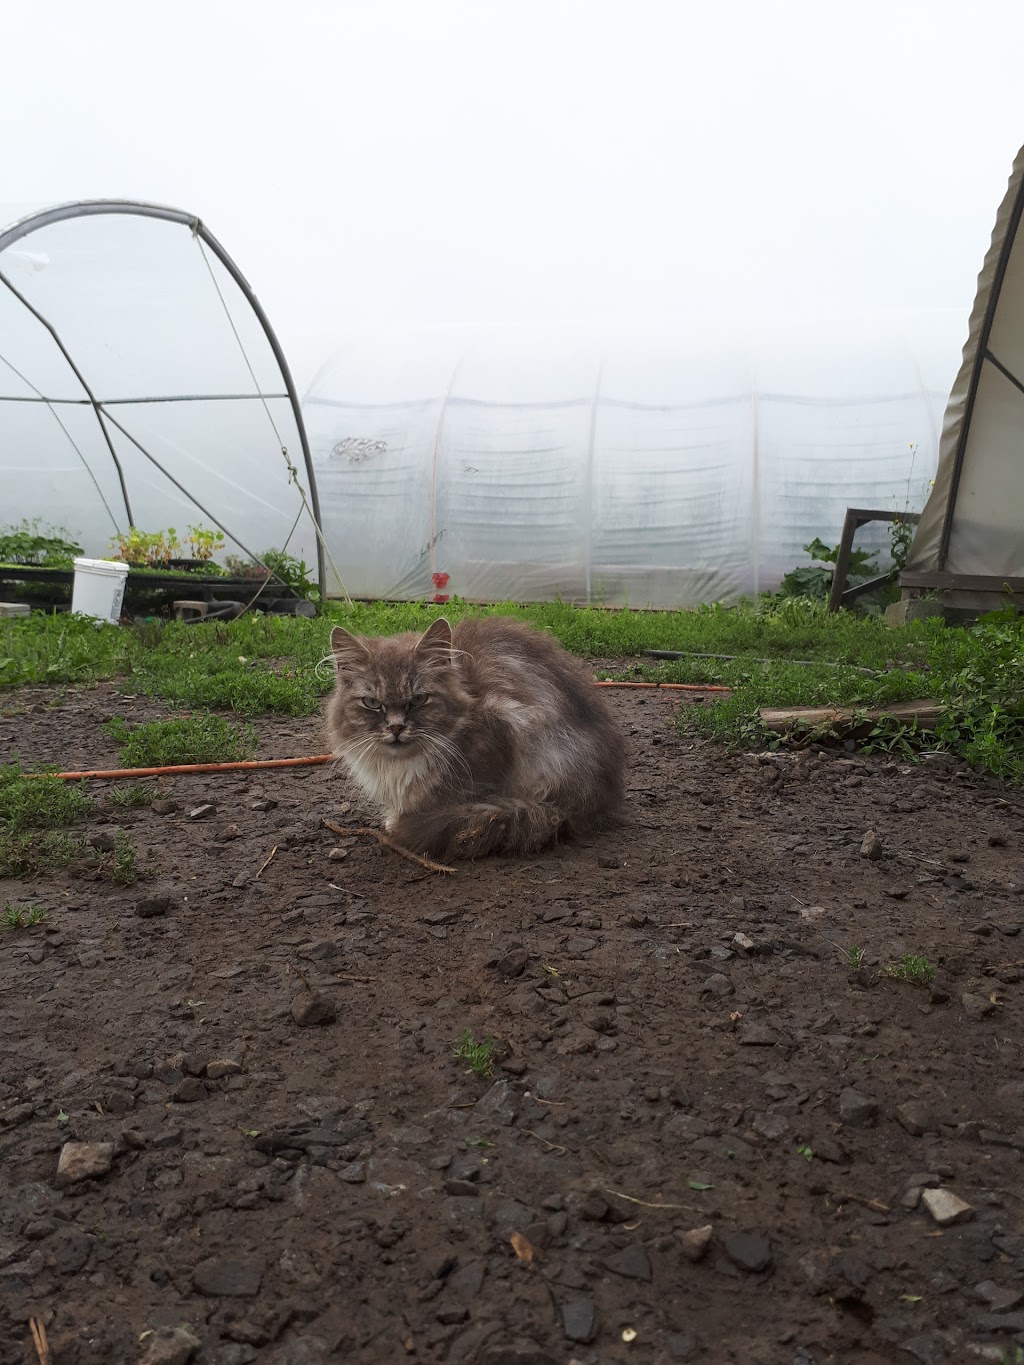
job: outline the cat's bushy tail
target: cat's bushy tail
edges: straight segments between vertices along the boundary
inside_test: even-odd
[[[499,798],[486,801],[449,806],[420,814],[408,814],[401,817],[393,830],[396,841],[410,848],[437,858],[475,858],[491,855],[517,855],[533,853],[549,846],[565,835],[582,831],[582,822],[552,803],[514,798]]]

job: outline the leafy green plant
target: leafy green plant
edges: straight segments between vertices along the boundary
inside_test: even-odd
[[[814,1157],[813,1149],[808,1145],[802,1145],[797,1147],[797,1154],[808,1162],[812,1161]]]
[[[215,531],[201,526],[195,527],[190,526],[188,540],[193,558],[202,561],[207,561],[211,560],[215,551],[222,547],[225,537],[222,531]]]
[[[855,972],[861,972],[865,966],[866,952],[862,947],[852,946],[847,951],[847,958],[850,969]]]
[[[1019,784],[1024,782],[1024,618],[1011,607],[981,617],[973,627],[945,633],[934,645],[931,660],[937,683],[936,691],[945,708],[934,733],[939,744],[966,759],[971,765],[994,776]]]
[[[305,562],[282,551],[271,549],[262,554],[262,563],[299,596],[308,600],[318,597],[318,589],[309,576],[310,571]]]
[[[32,521],[24,520],[18,524],[0,528],[0,563],[59,568],[71,568],[74,558],[84,555],[84,549],[70,538],[70,534],[66,529],[46,526],[37,519]]]
[[[467,1029],[462,1033],[458,1044],[454,1050],[454,1056],[466,1062],[473,1073],[479,1077],[486,1079],[492,1075],[495,1049],[494,1039],[486,1038],[478,1042],[471,1030]]]
[[[169,527],[166,531],[144,532],[133,526],[125,533],[119,533],[110,543],[110,547],[124,563],[138,567],[166,567],[180,546],[175,529]]]
[[[826,601],[831,590],[834,568],[816,567],[820,565],[835,565],[839,554],[839,546],[828,546],[817,536],[802,548],[816,564],[795,568],[782,579],[779,591],[782,596],[802,597],[821,602]],[[852,586],[865,581],[878,573],[877,552],[853,549],[850,558],[847,576],[848,585]]]
[[[160,767],[187,764],[243,761],[255,755],[258,741],[257,731],[250,725],[238,725],[214,714],[200,713],[195,715],[144,723],[130,728],[124,718],[114,718],[105,725],[105,730],[118,744],[122,763],[127,767]]]
[[[908,954],[904,954],[898,962],[887,964],[882,970],[882,975],[888,978],[903,981],[915,986],[922,987],[929,986],[934,979],[935,970],[925,957]]]

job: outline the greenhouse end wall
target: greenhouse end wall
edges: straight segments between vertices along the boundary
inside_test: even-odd
[[[919,512],[934,474],[943,409],[959,360],[967,315],[945,312],[897,318],[815,318],[737,327],[647,328],[603,334],[564,328],[356,334],[347,338],[314,382],[303,404],[329,550],[351,595],[413,600],[434,595],[434,574],[447,574],[444,591],[472,601],[559,599],[616,606],[689,607],[774,589],[787,571],[808,560],[803,548],[814,536],[835,543],[848,506]],[[886,532],[868,529],[865,544],[886,547]]]

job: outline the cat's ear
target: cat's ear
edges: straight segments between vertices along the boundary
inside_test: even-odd
[[[451,664],[452,630],[450,623],[443,617],[434,621],[417,643],[416,653],[435,662]]]
[[[342,627],[338,626],[331,631],[331,646],[337,671],[342,672],[366,662],[368,655],[366,648],[361,640]]]

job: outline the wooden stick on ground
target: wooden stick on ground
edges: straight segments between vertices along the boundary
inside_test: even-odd
[[[367,836],[371,837],[398,855],[419,865],[434,873],[445,874],[455,873],[458,869],[437,863],[410,850],[403,847],[378,830],[367,827],[354,828],[344,827],[324,818],[322,824],[333,832],[344,837]]]
[[[38,1358],[39,1365],[52,1365],[52,1357],[49,1345],[45,1326],[40,1319],[33,1317],[28,1320],[33,1342]]]
[[[940,702],[929,699],[920,701],[900,702],[870,709],[838,706],[810,708],[761,708],[759,713],[762,724],[767,730],[777,733],[787,733],[791,731],[828,730],[838,735],[866,733],[883,717],[889,717],[923,731],[933,730],[944,709]]]

